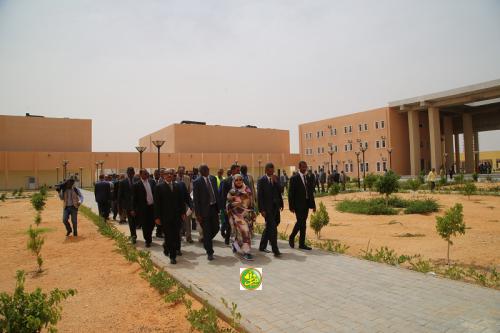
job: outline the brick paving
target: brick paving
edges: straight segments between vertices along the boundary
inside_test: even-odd
[[[254,250],[256,260],[250,264],[235,257],[219,235],[214,241],[215,261],[208,262],[201,243],[182,244],[183,257],[178,257],[178,265],[171,265],[162,252],[161,239],[154,238],[151,250],[153,260],[186,286],[191,286],[194,293],[204,299],[221,311],[228,315],[221,302],[221,296],[230,303],[235,302],[243,318],[241,323],[249,332],[313,332],[427,332],[469,332],[500,333],[500,291],[411,271],[404,269],[317,250],[307,251],[290,249],[287,243],[280,241],[281,259]],[[239,267],[263,267],[263,291],[239,291]],[[84,191],[86,205],[97,213],[97,206],[93,200],[93,193]],[[138,247],[143,248],[142,232],[138,230]],[[128,234],[128,225],[118,225],[119,229]],[[253,240],[254,245],[258,244],[259,237]]]

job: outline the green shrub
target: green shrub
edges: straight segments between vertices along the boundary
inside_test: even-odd
[[[4,202],[6,199],[6,195],[7,194],[3,193],[2,194],[0,197],[0,201]]]
[[[17,271],[16,278],[17,279],[15,291],[12,296],[6,293],[0,293],[0,332],[27,333],[40,332],[44,328],[51,332],[57,332],[56,325],[61,318],[62,307],[60,305],[61,301],[76,294],[76,290],[72,289],[64,290],[55,289],[50,292],[50,296],[45,293],[39,288],[30,293],[26,292],[24,288],[25,276],[24,271]]]
[[[423,260],[419,258],[419,259],[416,263],[412,262],[410,262],[410,264],[413,270],[423,273],[427,273],[432,271],[433,269],[433,267],[429,260]]]
[[[45,206],[46,202],[46,197],[40,193],[35,193],[31,198],[31,203],[34,209],[39,212],[43,210]]]
[[[46,197],[48,193],[48,189],[46,185],[42,185],[44,186],[41,186],[39,191],[41,195],[44,195],[42,196]]]
[[[368,188],[370,193],[378,180],[380,176],[374,174],[374,173],[370,173],[364,178],[364,182]]]
[[[424,214],[432,212],[437,212],[439,208],[439,206],[436,201],[436,200],[429,198],[428,198],[424,200],[416,200],[408,201],[408,205],[406,207],[404,211],[405,214]]]
[[[469,181],[470,182],[466,182],[463,188],[463,194],[468,196],[469,201],[470,199],[470,195],[472,195],[476,193],[477,192],[477,188],[475,184],[474,183]]]
[[[42,272],[42,268],[43,260],[41,256],[41,250],[44,243],[44,239],[41,235],[43,232],[43,230],[36,228],[38,229],[33,229],[30,224],[30,228],[28,230],[29,240],[28,238],[27,248],[37,257],[38,271],[38,272]]]
[[[341,212],[345,212],[358,214],[373,215],[394,215],[398,212],[394,209],[385,205],[383,200],[378,199],[366,200],[360,199],[356,200],[346,199],[336,205],[336,209]]]
[[[319,208],[316,212],[311,215],[310,224],[311,227],[314,231],[318,240],[320,237],[320,233],[323,227],[329,224],[330,219],[327,211],[325,205],[321,202],[320,201]]]
[[[340,185],[338,183],[334,183],[329,187],[328,192],[328,194],[334,197],[335,200],[336,195],[338,195],[340,191]]]
[[[450,247],[453,243],[451,240],[451,236],[456,236],[458,232],[458,234],[465,234],[465,224],[463,220],[463,206],[458,203],[445,212],[444,217],[436,216],[436,229],[438,233],[443,239],[447,241],[448,246],[447,253],[447,257],[448,267],[450,262],[449,257],[449,253]]]
[[[377,180],[376,184],[376,188],[379,193],[385,195],[386,201],[386,205],[388,205],[388,199],[391,194],[398,191],[399,185],[399,176],[391,170],[387,172],[381,177]]]
[[[454,176],[454,182],[457,184],[463,184],[465,178],[463,173],[459,173]]]
[[[408,179],[406,182],[408,186],[408,188],[415,192],[420,188],[421,184],[422,184],[418,178],[413,179],[412,177],[412,179]]]
[[[390,249],[387,246],[381,247],[373,252],[372,248],[365,251],[361,251],[365,253],[361,257],[367,260],[386,263],[392,265],[397,265],[409,261],[413,258],[418,257],[416,256],[400,255],[398,256],[393,249]]]
[[[337,241],[334,241],[329,239],[323,242],[319,242],[316,244],[319,248],[330,252],[341,253],[341,254],[345,253],[348,248],[349,250],[349,246],[341,243]]]
[[[421,184],[425,184],[425,172],[426,171],[422,170],[419,172],[418,179],[419,183]]]
[[[477,172],[475,172],[472,174],[472,178],[474,182],[477,182],[478,180],[478,176]]]
[[[458,280],[462,279],[465,275],[465,271],[461,268],[455,265],[454,265],[450,267],[449,267],[444,271],[444,275],[454,280]]]

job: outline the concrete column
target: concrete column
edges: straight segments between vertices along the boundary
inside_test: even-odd
[[[466,173],[473,173],[475,170],[474,166],[473,145],[473,134],[472,117],[470,114],[464,113],[462,116],[464,136],[464,140],[465,170]]]
[[[453,125],[452,118],[449,116],[445,116],[443,120],[443,126],[445,142],[444,143],[444,151],[447,155],[445,163],[446,163],[446,168],[449,169],[451,165],[452,165],[454,160],[453,139]]]
[[[419,110],[409,110],[408,113],[409,142],[410,144],[410,159],[411,175],[415,176],[419,174],[420,170],[420,149],[419,114]]]
[[[460,151],[459,137],[459,133],[457,133],[454,135],[454,139],[455,157],[455,172],[458,173],[459,173],[461,168]]]
[[[438,173],[443,162],[441,150],[441,137],[440,122],[439,109],[431,106],[428,110],[430,141],[431,168],[435,168]]]
[[[473,144],[474,158],[474,166],[476,169],[479,164],[480,156],[479,151],[479,145],[478,132],[476,131],[474,131],[474,140]]]

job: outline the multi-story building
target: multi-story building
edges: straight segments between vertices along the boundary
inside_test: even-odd
[[[321,169],[343,171],[351,177],[358,177],[358,169],[361,176],[365,172],[381,173],[391,167],[395,170],[400,172],[408,168],[408,163],[404,163],[403,159],[395,159],[395,155],[405,154],[403,146],[407,145],[408,138],[404,136],[406,117],[392,111],[387,107],[372,110],[308,123],[299,125],[300,147],[300,153],[304,160],[315,170]]]

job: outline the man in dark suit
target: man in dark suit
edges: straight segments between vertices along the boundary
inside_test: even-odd
[[[135,213],[133,210],[133,188],[135,171],[133,167],[127,167],[127,177],[120,181],[118,196],[118,202],[120,214],[127,218],[129,226],[131,237],[131,241],[135,245],[137,237],[136,232],[137,226],[135,217]]]
[[[308,215],[309,209],[312,209],[314,213],[316,209],[314,197],[314,182],[308,179],[306,174],[307,170],[307,163],[304,161],[299,161],[299,173],[291,177],[290,181],[288,197],[289,207],[290,211],[296,215],[297,221],[289,238],[289,243],[290,247],[294,248],[294,243],[295,237],[300,231],[299,242],[299,249],[311,250],[311,248],[305,245],[306,233],[306,222]]]
[[[99,175],[99,181],[95,185],[94,192],[95,196],[95,200],[98,205],[99,215],[106,220],[110,219],[109,218],[110,209],[111,191],[111,187],[109,182],[105,180],[104,174]]]
[[[164,239],[163,248],[164,246],[164,254],[170,257],[170,264],[176,264],[177,251],[180,249],[180,234],[181,222],[185,215],[186,209],[179,186],[179,185],[174,182],[175,176],[175,169],[167,169],[165,172],[165,181],[157,185],[155,189],[154,201],[155,223],[163,227]]]
[[[150,248],[152,241],[152,234],[154,227],[154,202],[155,180],[150,179],[148,171],[145,169],[140,169],[140,181],[133,184],[133,205],[132,210],[138,223],[142,225],[142,229],[146,247]]]
[[[186,213],[188,208],[192,212],[193,206],[192,200],[185,183],[181,181],[177,180],[173,180],[178,186],[181,195],[182,201],[185,205]],[[186,223],[189,223],[189,226],[191,226],[191,216],[185,216],[185,218],[181,221],[180,236],[180,240],[182,240],[183,231],[184,228]],[[189,231],[189,239],[186,235],[186,241],[189,243],[193,243],[193,242],[191,238],[191,231]],[[182,253],[179,246],[179,248],[177,254],[178,255],[182,256]],[[176,179],[175,176],[174,179]]]
[[[220,189],[220,198],[222,214],[224,214],[223,224],[221,227],[221,235],[224,237],[226,246],[230,244],[229,243],[231,233],[231,229],[226,211],[227,195],[232,187],[233,180],[233,176],[240,173],[240,166],[236,163],[231,166],[230,171],[231,175],[226,178],[221,184]],[[242,178],[246,186],[250,186],[248,179]]]
[[[203,231],[203,239],[204,247],[206,251],[208,260],[210,261],[214,259],[213,254],[214,253],[212,241],[219,230],[219,210],[222,208],[221,199],[217,194],[217,179],[213,176],[209,175],[209,169],[207,165],[204,164],[199,167],[200,176],[193,182],[193,192],[195,213]]]
[[[274,165],[271,163],[267,163],[265,167],[265,172],[266,174],[259,179],[257,187],[258,195],[258,203],[259,211],[265,220],[265,228],[263,232],[259,248],[260,251],[268,253],[271,252],[266,249],[268,241],[270,242],[274,256],[279,257],[281,254],[278,248],[277,237],[277,227],[280,222],[280,210],[283,210],[283,200],[281,194],[281,186],[279,180],[274,173]]]

